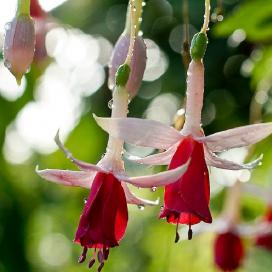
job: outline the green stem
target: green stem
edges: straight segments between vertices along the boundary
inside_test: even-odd
[[[129,34],[131,34],[131,22],[132,20],[131,15],[132,17],[130,5],[132,5],[134,6],[136,10],[134,15],[133,24],[137,25],[136,26],[135,31],[136,36],[137,36],[140,29],[141,23],[143,4],[143,0],[131,0],[133,1],[129,1],[127,12],[126,23],[124,33]]]
[[[205,12],[203,25],[201,31],[201,32],[206,33],[208,29],[210,18],[210,0],[205,0]]]
[[[21,15],[21,14],[25,15],[29,15],[30,17],[30,0],[18,0],[17,13],[17,15]]]

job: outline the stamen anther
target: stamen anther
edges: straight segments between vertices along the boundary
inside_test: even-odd
[[[87,247],[84,247],[83,251],[81,255],[78,260],[79,263],[83,263],[85,261],[88,249]]]

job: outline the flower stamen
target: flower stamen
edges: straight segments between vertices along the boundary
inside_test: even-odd
[[[178,243],[180,239],[180,236],[178,232],[179,220],[180,220],[180,216],[179,214],[178,219],[176,225],[176,230],[175,243]]]
[[[85,247],[84,246],[83,251],[81,255],[78,260],[79,263],[83,263],[85,261],[88,249],[89,248]]]

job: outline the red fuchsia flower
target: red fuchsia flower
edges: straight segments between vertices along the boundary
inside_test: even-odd
[[[214,247],[214,261],[218,268],[222,270],[223,271],[234,271],[240,266],[244,256],[244,248],[243,243],[239,235],[232,230],[228,231],[223,233],[218,234],[215,240]]]
[[[62,144],[57,135],[55,140],[57,144],[66,155],[81,171],[60,170],[56,169],[35,170],[40,176],[50,181],[68,186],[76,186],[90,189],[90,193],[81,216],[75,238],[75,242],[80,244],[84,249],[79,261],[82,262],[85,260],[88,248],[95,248],[94,255],[89,264],[90,268],[94,264],[96,256],[101,266],[107,258],[110,248],[118,245],[125,232],[128,220],[127,203],[141,206],[150,205],[157,205],[159,201],[149,201],[136,197],[128,188],[127,183],[143,188],[149,188],[166,185],[177,180],[186,171],[186,164],[176,169],[149,176],[142,176],[130,178],[125,174],[123,162],[120,158],[114,158],[113,152],[117,150],[108,150],[106,154],[96,166],[76,159],[72,155]]]
[[[265,249],[272,251],[272,205],[270,205],[264,218],[263,223],[267,226],[265,232],[259,233],[256,239],[256,245]]]
[[[5,33],[3,53],[4,53],[4,61],[5,65],[15,77],[19,85],[22,77],[30,67],[33,60],[35,44],[35,36],[34,23],[28,14],[23,13],[19,13],[12,21],[6,24],[5,29]]]
[[[181,224],[185,224],[189,225],[188,239],[191,239],[192,233],[190,226],[201,221],[208,223],[212,223],[212,219],[209,209],[210,192],[209,187],[209,174],[207,166],[211,166],[224,169],[236,170],[243,169],[251,169],[255,167],[260,163],[261,157],[250,163],[246,164],[240,164],[220,158],[215,154],[232,148],[245,146],[256,143],[272,133],[272,123],[256,124],[227,130],[207,136],[205,136],[201,126],[201,112],[203,103],[204,81],[204,67],[202,61],[193,59],[189,65],[187,83],[186,118],[184,126],[180,131],[156,121],[133,118],[105,118],[95,117],[98,124],[112,136],[122,139],[129,143],[141,146],[152,147],[158,149],[164,149],[164,152],[143,158],[132,158],[135,162],[152,165],[169,165],[169,169],[174,169],[182,164],[190,158],[190,162],[186,173],[177,182],[165,187],[164,206],[160,215],[161,218],[166,218],[169,223]]]

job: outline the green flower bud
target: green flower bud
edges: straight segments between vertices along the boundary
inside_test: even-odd
[[[204,57],[208,42],[208,39],[206,33],[200,32],[195,34],[191,42],[190,52],[192,60],[200,60]]]
[[[130,66],[127,64],[123,64],[121,65],[120,65],[116,73],[115,77],[116,85],[119,86],[125,86],[129,78],[130,72]]]

